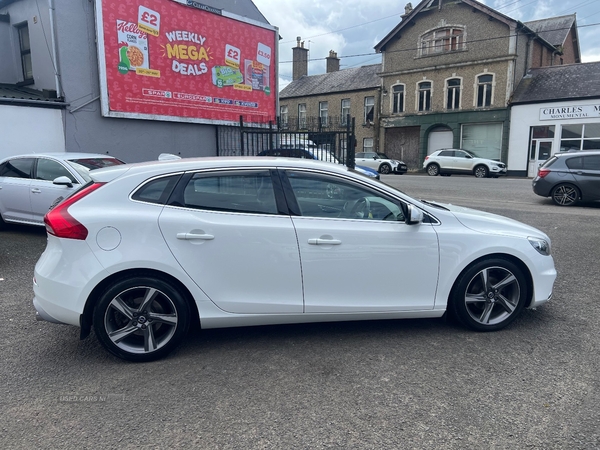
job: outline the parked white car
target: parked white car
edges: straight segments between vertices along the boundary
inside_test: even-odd
[[[103,346],[116,356],[133,361],[146,361],[163,357],[182,341],[194,317],[204,328],[333,321],[440,317],[448,312],[472,330],[496,331],[512,323],[523,309],[537,307],[550,300],[556,275],[549,237],[537,229],[510,219],[465,208],[415,200],[391,187],[339,165],[306,159],[250,157],[246,158],[199,158],[123,165],[89,172],[93,181],[47,213],[45,221],[48,232],[47,247],[34,268],[34,305],[41,319],[81,327],[81,338],[88,336],[92,327]],[[364,272],[375,266],[380,279],[394,280],[395,290],[389,284],[364,282]]]
[[[466,174],[473,175],[478,178],[495,177],[507,174],[507,166],[503,162],[478,157],[473,153],[465,150],[455,149],[442,149],[434,152],[425,158],[423,166],[429,176],[459,174]]]
[[[105,154],[77,153],[66,152],[64,153],[41,153],[13,156],[0,161],[0,229],[6,223],[13,223],[37,225],[44,225],[43,218],[55,201],[69,196],[83,185],[91,180],[88,174],[91,169],[123,164],[123,162]]]
[[[402,161],[389,158],[384,153],[370,152],[359,152],[355,154],[355,163],[364,166],[372,168],[383,174],[395,173],[396,174],[403,174],[407,172],[407,165]]]

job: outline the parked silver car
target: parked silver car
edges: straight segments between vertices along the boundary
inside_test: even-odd
[[[392,173],[399,174],[403,174],[407,172],[407,165],[402,161],[391,159],[383,153],[371,152],[359,152],[355,154],[355,161],[358,165],[369,167],[383,174],[388,174]]]
[[[473,153],[466,150],[458,149],[440,149],[425,157],[423,167],[430,176],[460,174],[473,175],[478,178],[492,177],[496,178],[507,173],[507,165],[499,161],[479,157]]]
[[[0,229],[7,223],[16,223],[36,225],[44,225],[43,218],[53,204],[59,199],[67,197],[83,185],[91,180],[88,173],[90,170],[124,163],[116,158],[103,154],[79,153],[63,152],[65,153],[42,153],[13,156],[0,161]]]

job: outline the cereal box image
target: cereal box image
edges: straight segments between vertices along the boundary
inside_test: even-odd
[[[120,57],[119,70],[122,74],[130,70],[134,71],[138,68],[149,69],[149,62],[147,34],[139,29],[137,24],[121,20],[117,20],[117,28],[119,47],[119,59]]]

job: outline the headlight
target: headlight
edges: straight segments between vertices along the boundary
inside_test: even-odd
[[[550,247],[550,242],[544,239],[537,238],[533,237],[528,237],[528,241],[529,241],[533,248],[541,254],[546,256],[550,255],[551,250]]]

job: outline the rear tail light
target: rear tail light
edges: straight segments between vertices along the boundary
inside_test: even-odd
[[[429,156],[426,156],[425,159],[426,162],[429,158]]]
[[[75,239],[80,240],[85,240],[88,234],[88,230],[79,222],[68,213],[68,208],[73,204],[105,184],[106,183],[93,183],[81,189],[48,212],[43,219],[48,233],[61,238]]]
[[[538,169],[538,176],[539,178],[543,178],[551,172],[549,169],[540,169],[542,168]]]

